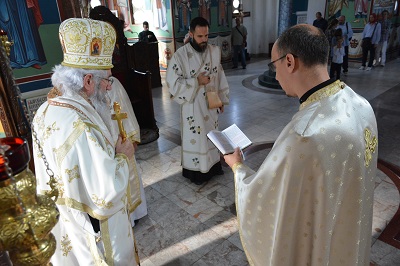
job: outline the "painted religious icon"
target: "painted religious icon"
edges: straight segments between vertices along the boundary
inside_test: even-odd
[[[191,1],[189,0],[176,0],[176,7],[178,22],[179,25],[178,32],[184,32],[188,31],[190,27],[191,15],[192,10],[191,7]]]
[[[47,64],[47,62],[40,35],[39,34],[39,27],[43,22],[43,20],[39,5],[38,0],[33,0],[29,1],[25,0],[0,0],[0,28],[6,32],[9,40],[15,44],[11,47],[10,55],[11,67],[14,69],[26,68],[31,67],[37,69],[41,69],[41,66]]]

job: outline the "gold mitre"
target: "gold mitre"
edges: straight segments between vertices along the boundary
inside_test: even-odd
[[[95,69],[109,69],[113,67],[112,60],[112,55],[114,50],[116,39],[116,32],[112,25],[106,22],[96,20],[79,18],[71,18],[62,22],[59,28],[59,36],[64,55],[64,59],[62,65],[76,68]]]

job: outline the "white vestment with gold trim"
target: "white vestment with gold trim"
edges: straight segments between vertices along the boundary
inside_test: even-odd
[[[121,113],[127,113],[127,119],[124,119],[123,122],[124,128],[127,134],[127,138],[133,142],[140,143],[140,128],[138,123],[130,100],[128,95],[126,91],[120,82],[117,78],[113,77],[114,81],[112,86],[112,90],[108,92],[110,96],[112,102],[118,102],[121,107]],[[147,204],[142,180],[139,174],[137,167],[136,159],[134,158],[131,160],[133,167],[130,171],[130,175],[134,177],[131,179],[133,183],[131,186],[132,199],[133,201],[131,205],[134,210],[130,215],[132,226],[134,226],[134,221],[142,218],[147,215]],[[113,133],[115,144],[117,140],[119,132],[117,125],[113,129]],[[134,194],[140,191],[140,195],[136,195]]]
[[[169,63],[166,75],[167,86],[173,97],[172,99],[181,106],[182,161],[183,168],[193,171],[198,171],[203,173],[207,173],[211,167],[221,160],[219,152],[206,135],[210,131],[218,128],[218,115],[220,111],[218,108],[208,109],[206,94],[206,89],[217,92],[221,101],[225,105],[229,104],[229,87],[221,63],[221,53],[218,46],[208,45],[206,51],[202,53],[198,52],[188,43],[176,51]],[[205,75],[210,77],[210,82],[206,87],[198,84],[197,76],[204,71]]]
[[[83,98],[77,95],[75,99],[60,96],[49,100],[39,108],[33,122],[34,127],[50,168],[54,172],[59,192],[59,197],[56,203],[60,212],[60,217],[59,221],[52,231],[57,241],[56,251],[51,260],[54,265],[136,265],[134,246],[134,237],[129,219],[129,211],[134,209],[131,203],[141,199],[136,197],[140,194],[131,192],[132,177],[128,173],[134,162],[122,154],[115,154],[115,147],[113,137],[101,118],[91,105]],[[46,184],[49,180],[44,163],[38,152],[38,148],[35,144],[33,150],[37,182],[38,193],[42,194],[51,188]],[[100,233],[94,233],[88,214],[100,221]]]
[[[269,154],[257,172],[242,164],[233,165],[235,177],[237,211],[241,238],[246,254],[251,265],[277,265],[281,266],[308,265],[370,265],[371,234],[374,182],[377,166],[377,125],[373,110],[368,102],[343,83],[337,81],[311,95],[280,134]]]

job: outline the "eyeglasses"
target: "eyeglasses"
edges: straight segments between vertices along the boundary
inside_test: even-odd
[[[269,69],[273,72],[276,72],[276,67],[274,63],[275,63],[280,60],[281,60],[286,57],[289,53],[288,53],[273,61],[268,64]],[[296,59],[297,56],[293,54],[292,53],[293,57],[295,57]]]
[[[112,86],[110,85],[112,85],[114,80],[112,79],[114,78],[109,77],[111,78],[102,78],[102,80],[104,80],[108,82],[108,85]]]

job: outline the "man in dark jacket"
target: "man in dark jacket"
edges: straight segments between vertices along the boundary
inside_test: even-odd
[[[139,41],[148,42],[156,42],[157,40],[156,36],[155,35],[152,31],[149,31],[149,25],[147,21],[144,21],[143,24],[143,31],[139,33]]]
[[[313,25],[314,26],[321,29],[324,33],[325,32],[328,26],[328,24],[327,20],[325,20],[322,16],[321,12],[317,12],[316,15],[316,20],[314,20]]]

